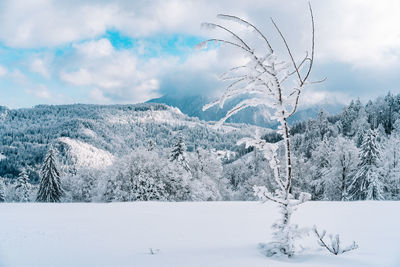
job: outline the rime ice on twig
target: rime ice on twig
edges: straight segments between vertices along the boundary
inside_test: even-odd
[[[208,29],[220,30],[229,35],[232,39],[210,39],[200,43],[197,47],[205,47],[208,42],[214,42],[231,46],[237,49],[248,59],[246,64],[231,68],[228,72],[221,75],[221,79],[230,82],[221,98],[216,101],[204,106],[203,111],[217,105],[222,107],[227,100],[240,96],[247,97],[228,111],[224,118],[219,121],[218,126],[225,122],[228,118],[246,108],[260,106],[266,106],[271,112],[270,117],[277,120],[280,124],[277,132],[283,136],[282,142],[285,149],[285,163],[279,162],[277,154],[279,143],[271,144],[258,137],[243,139],[239,143],[245,143],[246,147],[251,146],[262,151],[274,172],[274,179],[277,185],[275,192],[271,192],[264,186],[254,187],[255,195],[264,201],[268,200],[278,203],[282,213],[282,218],[273,226],[275,241],[263,247],[270,250],[265,254],[272,255],[281,253],[291,257],[294,252],[293,241],[299,232],[297,225],[292,225],[290,221],[292,213],[297,205],[301,204],[310,199],[310,194],[302,193],[296,200],[291,193],[292,177],[292,163],[289,128],[287,120],[296,112],[303,87],[308,84],[308,79],[314,62],[314,19],[311,5],[309,5],[312,29],[311,52],[306,54],[304,58],[297,63],[285,37],[273,19],[271,20],[289,56],[289,63],[279,59],[265,34],[252,24],[244,19],[231,15],[219,14],[218,18],[232,21],[252,29],[256,37],[261,39],[266,47],[261,53],[251,46],[249,42],[240,36],[234,31],[220,24],[212,23],[203,23],[202,26]],[[292,84],[288,85],[290,80]]]
[[[339,234],[334,235],[329,235],[330,243],[326,242],[324,239],[326,235],[326,230],[324,230],[320,233],[317,229],[315,225],[313,229],[313,230],[318,239],[318,244],[322,247],[326,248],[329,252],[335,255],[342,254],[349,251],[354,250],[358,248],[358,246],[355,241],[354,241],[349,245],[343,248],[340,241]]]

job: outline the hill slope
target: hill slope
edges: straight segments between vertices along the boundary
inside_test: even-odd
[[[178,134],[183,136],[189,151],[198,146],[220,150],[234,150],[237,140],[245,136],[249,136],[257,130],[264,132],[269,130],[258,127],[235,124],[228,124],[219,129],[213,128],[213,124],[182,114],[179,109],[167,106],[163,104],[151,103],[147,104],[125,105],[68,105],[52,106],[42,105],[32,108],[11,110],[4,108],[0,108],[0,118],[2,122],[0,126],[0,176],[13,178],[17,176],[22,167],[26,167],[35,181],[43,158],[49,144],[55,145],[68,162],[72,157],[74,162],[83,162],[78,157],[92,157],[100,151],[103,156],[93,159],[102,162],[107,162],[114,155],[121,155],[137,147],[146,147],[151,140],[156,146],[165,148],[172,147]]]

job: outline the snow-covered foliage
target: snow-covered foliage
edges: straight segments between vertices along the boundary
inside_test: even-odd
[[[41,179],[39,189],[36,200],[39,202],[60,202],[60,199],[63,194],[63,190],[61,184],[60,178],[60,174],[57,168],[54,149],[50,147],[50,148],[45,158],[42,168],[41,175]]]
[[[186,171],[190,171],[190,168],[188,163],[186,154],[187,148],[182,136],[179,136],[175,144],[172,149],[170,157],[171,162],[175,161],[179,163]]]
[[[3,179],[4,181],[4,179],[0,177],[0,202],[4,202],[6,200],[5,195],[5,187]]]
[[[195,199],[255,200],[253,185],[264,185],[272,191],[276,189],[272,169],[261,151],[251,146],[237,145],[237,140],[250,136],[258,130],[262,139],[279,145],[277,153],[280,162],[285,163],[285,154],[281,135],[271,130],[258,127],[233,124],[223,125],[218,130],[211,127],[212,123],[203,122],[177,114],[167,116],[176,118],[171,124],[152,121],[139,123],[135,120],[159,109],[160,114],[175,111],[164,105],[140,105],[114,106],[82,105],[56,106],[40,106],[30,109],[8,110],[4,123],[0,123],[0,151],[6,158],[0,161],[0,174],[3,178],[5,202],[17,201],[15,185],[21,169],[25,169],[31,183],[38,186],[40,169],[49,143],[53,143],[58,155],[59,169],[65,194],[61,201],[107,201],[100,194],[99,184],[107,184],[107,173],[118,160],[139,150],[156,151],[157,157],[168,158],[178,136],[182,136],[187,147],[186,157],[191,167],[196,165],[198,156],[196,151],[200,149],[207,155],[210,163],[215,163],[217,168],[222,168],[222,174],[215,175],[198,172],[196,166],[191,172],[191,177],[200,177],[191,184],[198,183],[204,195]],[[359,168],[360,147],[369,129],[380,129],[376,141],[381,148],[381,162],[379,169],[382,175],[383,197],[388,200],[400,200],[400,167],[398,147],[400,142],[399,128],[400,120],[400,95],[389,94],[383,98],[379,98],[364,105],[355,100],[339,114],[331,115],[321,111],[316,119],[298,122],[292,125],[290,131],[292,159],[292,195],[297,196],[302,192],[309,192],[314,200],[341,200],[350,199],[349,186]],[[122,117],[126,119],[126,124],[108,124],[103,120],[104,116]],[[210,177],[213,184],[224,185],[217,191],[204,189]],[[338,189],[344,175],[348,192]],[[93,162],[98,160],[108,166]],[[32,188],[33,196],[38,188]]]
[[[370,129],[364,136],[363,141],[360,148],[360,162],[358,166],[358,170],[355,175],[349,189],[352,195],[350,196],[354,199],[366,200],[380,200],[384,199],[383,191],[384,189],[382,170],[381,165],[382,167],[382,152],[380,146],[377,142],[378,135],[378,131]]]
[[[357,249],[358,247],[357,243],[354,240],[351,244],[344,247],[341,245],[339,234],[333,235],[329,235],[329,238],[330,242],[325,241],[326,231],[324,230],[320,233],[317,228],[318,227],[314,226],[313,230],[318,240],[318,244],[322,247],[326,249],[331,253],[335,255],[337,255]]]
[[[27,174],[25,169],[23,169],[15,183],[15,200],[19,202],[27,202],[31,201],[31,197],[32,189],[33,187],[29,181],[29,178]]]
[[[251,147],[262,152],[271,167],[275,184],[275,189],[264,186],[254,186],[255,195],[263,201],[272,201],[278,204],[281,212],[281,218],[272,226],[274,230],[273,236],[275,240],[263,246],[266,256],[281,255],[293,256],[295,252],[294,241],[301,233],[297,225],[291,223],[291,218],[296,206],[303,203],[311,198],[311,194],[301,192],[297,199],[292,195],[293,161],[290,142],[290,132],[288,120],[296,111],[298,107],[300,94],[308,81],[314,59],[314,18],[310,4],[309,7],[311,17],[312,31],[311,52],[309,57],[308,52],[302,61],[296,62],[284,36],[273,19],[271,20],[288,53],[288,61],[283,57],[278,55],[272,47],[267,37],[255,26],[249,22],[236,16],[220,14],[218,18],[235,22],[240,25],[251,29],[255,35],[250,38],[237,35],[238,29],[231,30],[229,26],[213,23],[203,23],[204,28],[220,30],[228,35],[228,37],[209,39],[199,44],[197,48],[204,49],[209,42],[231,46],[238,49],[238,58],[245,60],[244,64],[232,68],[220,76],[223,81],[230,81],[223,95],[216,101],[204,106],[204,111],[218,104],[221,109],[227,100],[239,97],[248,96],[227,112],[225,117],[218,122],[217,126],[221,125],[230,117],[246,108],[262,106],[266,107],[265,115],[279,122],[277,133],[282,136],[283,141],[272,143],[267,141],[258,136],[242,139],[239,144],[244,143],[246,148]],[[278,151],[280,143],[284,148],[284,156],[282,163],[278,157]],[[262,48],[255,46],[252,41],[259,38],[264,42]]]
[[[68,166],[72,166],[75,168],[96,168],[94,169],[104,168],[111,165],[113,161],[113,155],[109,152],[102,149],[97,148],[94,146],[81,141],[72,139],[68,137],[62,137],[57,140],[58,144],[58,150],[63,152],[64,157],[65,155],[63,164]]]
[[[38,183],[40,170],[43,161],[49,144],[53,144],[60,154],[59,159],[61,163],[73,168],[75,164],[92,167],[97,166],[108,165],[115,156],[130,153],[133,149],[147,147],[151,140],[158,149],[170,149],[176,141],[177,136],[181,135],[184,139],[189,152],[195,151],[196,147],[237,152],[236,141],[241,138],[250,136],[257,129],[263,128],[236,124],[226,125],[217,130],[212,127],[213,123],[204,122],[184,115],[176,109],[162,104],[137,104],[135,105],[112,105],[108,106],[94,105],[72,105],[50,106],[43,105],[32,108],[8,110],[5,120],[0,124],[0,153],[6,157],[0,161],[0,176],[7,178],[17,179],[20,169],[26,168],[33,183]]]

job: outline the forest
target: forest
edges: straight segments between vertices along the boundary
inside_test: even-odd
[[[64,202],[100,202],[150,200],[173,201],[228,200],[255,200],[253,186],[263,184],[274,190],[273,171],[264,155],[256,148],[237,143],[242,139],[250,137],[256,133],[269,143],[279,142],[282,138],[276,131],[256,126],[230,123],[216,129],[214,122],[207,122],[182,114],[178,109],[161,104],[138,104],[109,106],[89,105],[37,106],[33,108],[11,110],[4,107],[0,108],[0,178],[0,200],[10,202],[35,201],[39,188],[38,183],[46,153],[51,149],[54,153],[56,167],[59,172],[62,191],[60,200]],[[338,114],[330,115],[322,109],[316,118],[292,123],[290,127],[291,146],[294,155],[293,164],[293,195],[309,192],[314,200],[332,200],[337,201],[360,200],[398,200],[400,196],[400,165],[397,148],[400,143],[400,96],[389,93],[384,97],[380,97],[363,105],[359,100],[353,101]],[[278,148],[278,157],[283,160],[283,147]]]

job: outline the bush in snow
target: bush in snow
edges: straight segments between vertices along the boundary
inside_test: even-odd
[[[203,49],[209,42],[230,46],[241,52],[240,59],[245,60],[245,64],[232,68],[221,76],[222,80],[231,82],[220,99],[203,107],[203,111],[218,104],[222,108],[226,101],[239,96],[245,98],[227,112],[226,116],[215,125],[220,126],[231,116],[248,107],[265,106],[267,111],[273,112],[271,117],[279,122],[278,132],[284,139],[276,143],[270,143],[259,137],[242,139],[240,143],[245,143],[247,148],[251,146],[261,151],[268,160],[273,171],[276,188],[273,193],[266,186],[254,187],[256,196],[264,201],[269,200],[278,204],[281,211],[281,219],[273,225],[275,241],[264,246],[266,255],[270,256],[280,254],[291,256],[295,253],[293,242],[301,233],[296,225],[291,223],[291,216],[296,207],[310,199],[310,194],[304,193],[299,194],[299,198],[295,199],[292,193],[292,158],[288,120],[297,110],[300,95],[309,78],[314,60],[314,20],[311,6],[309,6],[312,24],[312,34],[311,53],[307,55],[297,64],[284,36],[274,21],[272,22],[288,53],[289,63],[279,59],[267,38],[257,27],[241,18],[229,15],[218,15],[218,18],[232,21],[251,29],[262,41],[264,46],[261,50],[253,44],[254,40],[248,41],[223,25],[212,23],[202,23],[206,28],[220,30],[230,37],[216,38],[206,40],[197,46]],[[279,163],[277,152],[280,143],[285,148],[284,164]]]
[[[354,250],[358,248],[358,246],[354,240],[352,244],[351,244],[345,247],[342,247],[339,236],[339,234],[334,235],[329,235],[330,242],[326,242],[324,239],[326,234],[325,230],[320,233],[317,229],[315,225],[313,230],[315,234],[318,239],[318,244],[322,247],[326,248],[329,252],[335,255],[342,254],[349,251]]]

